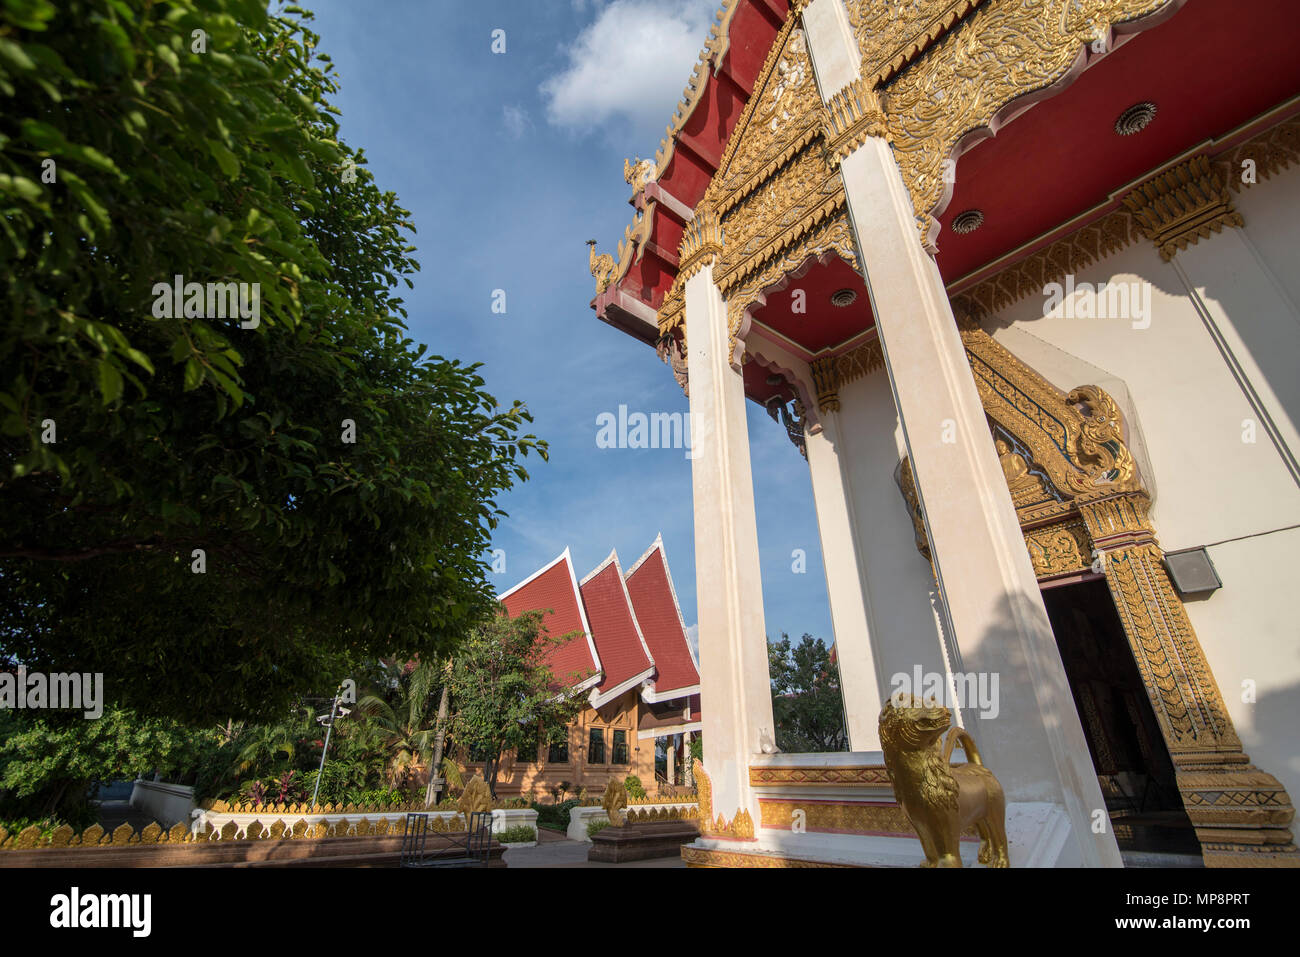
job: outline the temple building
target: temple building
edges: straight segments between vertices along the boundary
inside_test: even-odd
[[[897,691],[942,697],[1005,789],[1011,866],[1118,866],[1136,863],[1296,866],[1292,796],[1300,792],[1300,638],[1292,570],[1300,539],[1300,71],[1295,4],[1277,0],[726,0],[655,158],[625,163],[634,216],[615,254],[589,253],[598,318],[657,350],[686,394],[700,444],[691,458],[703,716],[702,836],[682,854],[695,865],[917,864],[924,858],[883,762],[878,716]],[[780,754],[774,739],[745,399],[767,407],[806,457],[817,515],[851,751],[820,755]]]
[[[598,798],[611,778],[621,781],[634,774],[649,794],[670,794],[690,784],[689,746],[701,726],[699,676],[686,633],[661,537],[624,573],[615,552],[579,582],[568,550],[498,597],[511,616],[534,610],[544,610],[543,626],[550,635],[567,639],[548,651],[548,666],[569,694],[585,695],[589,705],[569,727],[565,742],[550,746],[540,741],[532,753],[508,755],[498,774],[497,791],[503,798],[533,792],[540,798],[562,787],[571,798],[585,787],[590,795]],[[466,761],[465,770],[481,770],[481,762]]]

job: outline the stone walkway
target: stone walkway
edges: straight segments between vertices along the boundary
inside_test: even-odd
[[[684,868],[686,864],[678,857],[662,858],[618,864],[588,862],[587,855],[590,843],[570,840],[561,833],[539,828],[539,844],[530,848],[510,848],[505,853],[503,859],[509,868],[574,868],[578,867],[607,868]]]

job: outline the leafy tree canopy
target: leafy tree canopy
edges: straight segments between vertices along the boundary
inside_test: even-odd
[[[549,648],[574,636],[550,636],[543,631],[541,611],[526,612],[512,619],[503,610],[478,627],[456,654],[451,673],[451,697],[450,736],[461,749],[486,755],[486,777],[495,795],[495,781],[501,754],[506,750],[532,747],[540,740],[549,743],[561,741],[569,723],[581,713],[587,702],[585,695],[572,695],[560,690],[561,682],[546,663]]]
[[[793,647],[789,636],[783,633],[779,641],[768,640],[769,664],[777,745],[782,751],[799,753],[847,750],[848,745],[838,670],[825,643],[807,634]]]
[[[500,514],[494,498],[527,475],[520,458],[546,446],[522,431],[531,418],[523,405],[500,408],[474,367],[432,356],[405,336],[405,308],[394,287],[416,271],[408,213],[373,181],[362,155],[339,140],[331,65],[296,7],[271,16],[256,0],[0,0],[0,511],[0,653],[35,668],[105,672],[110,700],[142,712],[199,721],[280,716],[297,693],[328,693],[355,662],[381,654],[434,657],[446,651],[493,607],[483,555]],[[242,284],[178,304],[158,291],[179,276],[187,283]],[[252,318],[223,299],[242,288],[248,313]]]

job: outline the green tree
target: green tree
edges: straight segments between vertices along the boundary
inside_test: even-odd
[[[193,763],[204,738],[170,720],[143,717],[118,708],[108,708],[98,720],[49,716],[33,717],[31,712],[0,711],[0,817],[58,820],[85,827],[94,822],[95,813],[89,802],[96,784],[131,778],[157,770],[165,775]],[[215,742],[211,732],[203,733]]]
[[[496,778],[503,752],[539,742],[549,744],[561,740],[570,722],[587,706],[585,696],[566,693],[576,675],[555,676],[547,663],[548,649],[574,636],[551,636],[544,631],[541,611],[529,611],[512,619],[502,610],[475,629],[456,655],[451,672],[451,699],[450,736],[460,749],[486,755],[485,776],[495,797]]]
[[[333,687],[367,656],[434,657],[447,652],[494,604],[484,556],[500,514],[494,499],[527,475],[521,458],[546,446],[522,431],[532,418],[521,404],[500,408],[474,367],[434,356],[405,336],[405,309],[395,287],[416,272],[408,215],[338,135],[332,66],[295,7],[271,16],[258,0],[3,0],[0,11],[0,277],[0,653],[34,668],[105,672],[109,699],[140,711],[203,723],[228,718],[276,720],[305,689]],[[178,275],[192,282],[257,285],[257,321],[200,297],[175,313],[160,292]]]
[[[790,637],[784,633],[779,641],[768,640],[769,664],[777,747],[786,752],[822,752],[847,750],[847,734],[844,722],[843,699],[839,683],[838,668],[824,642],[807,634],[793,648]]]

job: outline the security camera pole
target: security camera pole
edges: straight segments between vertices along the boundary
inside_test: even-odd
[[[341,687],[333,698],[329,715],[317,717],[317,721],[327,726],[327,732],[323,747],[320,766],[315,784],[311,805],[312,809],[316,807],[320,784],[326,759],[333,724],[336,719],[350,714],[350,709],[338,707]]]

